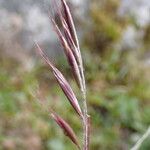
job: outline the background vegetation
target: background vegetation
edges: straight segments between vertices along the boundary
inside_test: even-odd
[[[127,150],[131,148],[138,139],[146,130],[150,123],[150,66],[148,62],[150,26],[141,27],[137,24],[132,16],[118,16],[118,8],[120,5],[120,0],[110,0],[104,1],[92,0],[90,3],[89,11],[87,15],[90,19],[86,22],[82,22],[80,27],[85,29],[81,44],[84,60],[87,84],[88,88],[88,105],[92,121],[91,136],[91,150]],[[75,149],[71,143],[65,138],[63,134],[53,121],[51,120],[47,111],[50,107],[54,109],[71,123],[80,138],[81,136],[81,126],[78,120],[60,89],[55,82],[55,81],[47,66],[39,61],[36,60],[34,67],[29,71],[23,68],[21,64],[16,60],[3,53],[2,47],[1,49],[0,60],[0,150],[66,150]],[[122,39],[125,29],[129,26],[133,26],[137,31],[142,31],[143,35],[140,41],[141,44],[136,49],[122,45]],[[77,89],[70,77],[68,65],[64,62],[64,58],[59,58],[57,65],[61,70],[65,70],[65,74],[69,79],[74,88]],[[150,137],[143,144],[140,150],[150,150]]]

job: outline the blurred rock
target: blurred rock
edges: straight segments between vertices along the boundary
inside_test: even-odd
[[[0,3],[1,3],[0,16],[0,34],[3,35],[0,40],[1,49],[3,49],[7,55],[20,59],[21,55],[19,54],[24,55],[30,52],[34,47],[34,40],[36,40],[40,42],[40,43],[44,43],[49,42],[49,45],[52,46],[51,44],[55,41],[56,41],[56,37],[54,33],[50,31],[53,29],[50,25],[48,17],[46,13],[44,12],[45,10],[41,8],[44,4],[42,6],[42,1],[36,1],[36,3],[32,0],[30,1],[26,0],[22,2],[18,0],[13,0],[4,1],[6,0],[1,0]]]
[[[119,13],[122,15],[130,15],[134,17],[132,18],[135,18],[136,23],[141,27],[143,27],[149,24],[150,22],[150,1],[148,0],[122,0],[122,4],[119,10]]]
[[[135,49],[133,50],[139,49],[144,45],[143,41],[144,35],[146,31],[145,28],[149,26],[150,24],[150,1],[148,0],[131,0],[133,1],[127,0],[122,0],[121,6],[120,7],[118,11],[118,14],[121,16],[126,16],[130,18],[130,22],[126,29],[125,30],[122,37],[121,44],[124,50],[125,49]]]
[[[122,42],[121,40],[122,48],[125,49],[129,49],[127,50],[134,49],[135,49],[141,46],[142,42],[141,37],[142,39],[143,35],[142,31],[136,30],[136,28],[134,26],[130,25],[128,26],[126,27],[128,28],[126,28],[122,37]]]
[[[54,0],[26,0],[22,1],[18,0],[0,0],[0,34],[4,36],[0,36],[0,46],[3,51],[1,54],[5,53],[7,55],[16,59],[20,61],[22,61],[30,57],[33,52],[35,56],[35,51],[32,50],[35,49],[34,41],[38,41],[44,48],[49,54],[53,59],[54,55],[59,55],[60,51],[60,46],[58,43],[56,34],[54,32],[49,20],[48,13],[49,9],[52,13],[54,13],[55,7],[53,7],[54,3],[53,5]],[[80,16],[84,9],[83,8],[83,2],[85,1],[80,2],[79,0],[72,0],[73,5],[78,9],[74,12]],[[53,8],[54,10],[50,9]]]
[[[48,13],[49,9],[53,14],[55,9],[54,4],[53,5],[54,0],[26,0],[22,1],[18,0],[0,0],[0,34],[4,36],[0,36],[0,47],[1,55],[6,54],[6,55],[22,62],[28,68],[33,65],[32,59],[35,58],[35,48],[34,41],[38,41],[41,46],[45,49],[51,58],[55,58],[57,56],[62,56],[62,51],[60,51],[60,45],[58,42],[57,37],[53,30],[48,17]],[[122,2],[119,11],[118,10],[119,15],[130,15],[134,17],[136,22],[140,27],[144,27],[150,23],[150,0],[135,0],[131,1],[127,0],[122,0]],[[129,26],[124,33],[122,40],[122,45],[130,48],[135,48],[139,46],[140,37],[139,36],[143,31],[137,32],[136,28]],[[88,2],[91,0],[68,0],[71,9],[73,13],[76,18],[81,19],[88,21],[87,17],[85,12],[88,11]],[[80,38],[84,29],[77,26],[78,22],[75,21]]]

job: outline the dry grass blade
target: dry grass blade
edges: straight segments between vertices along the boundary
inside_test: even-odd
[[[75,110],[79,115],[81,117],[83,117],[83,115],[77,99],[71,87],[61,72],[50,62],[48,58],[44,53],[43,51],[38,44],[36,44],[38,49],[39,54],[40,54],[45,61],[51,68],[55,77],[58,82],[58,83],[63,91],[65,95],[68,99],[70,103]]]
[[[150,126],[145,133],[143,135],[137,142],[130,150],[139,150],[144,141],[150,136]]]
[[[79,150],[81,150],[81,149],[78,142],[77,138],[73,130],[67,122],[59,116],[54,113],[51,113],[51,116],[61,128],[64,132],[65,135],[68,136],[71,141],[77,146]]]

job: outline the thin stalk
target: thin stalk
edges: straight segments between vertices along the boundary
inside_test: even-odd
[[[83,150],[89,150],[89,125],[90,127],[89,118],[87,106],[86,94],[86,90],[85,79],[83,68],[83,65],[82,58],[80,60],[80,64],[79,66],[82,79],[82,82],[83,88],[81,89],[83,98],[83,132],[84,130],[83,135],[84,133],[83,138],[83,143],[84,141],[83,146]],[[80,54],[80,51],[79,52]]]
[[[84,130],[84,141],[83,150],[89,150],[89,125],[88,116],[89,118],[87,111],[87,109],[86,96],[83,102],[83,106],[84,108],[83,107],[84,111],[84,116],[83,125],[84,127],[83,126]]]

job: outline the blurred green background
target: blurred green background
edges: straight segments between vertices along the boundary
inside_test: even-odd
[[[84,62],[87,85],[88,93],[88,106],[92,124],[91,131],[91,150],[129,150],[143,134],[150,124],[150,41],[150,23],[142,25],[138,22],[134,14],[125,12],[122,16],[120,11],[122,4],[120,0],[90,0],[86,9],[83,18],[79,18],[74,15],[78,31],[84,30],[80,38],[80,43]],[[64,135],[61,130],[49,116],[48,109],[52,108],[68,121],[78,136],[82,141],[82,126],[78,118],[57,84],[50,70],[36,54],[34,45],[31,49],[33,50],[22,57],[21,53],[24,53],[25,48],[21,50],[20,46],[15,46],[11,43],[6,52],[4,44],[6,39],[0,41],[0,130],[0,150],[74,150],[76,149]],[[74,89],[78,94],[78,90],[74,82],[70,73],[70,69],[64,57],[55,55],[55,58],[50,56],[57,66],[65,75]],[[140,150],[150,150],[150,136],[141,146]],[[16,39],[11,38],[15,41],[20,39],[14,35]],[[10,39],[7,39],[8,44]],[[30,61],[32,62],[27,66]]]

